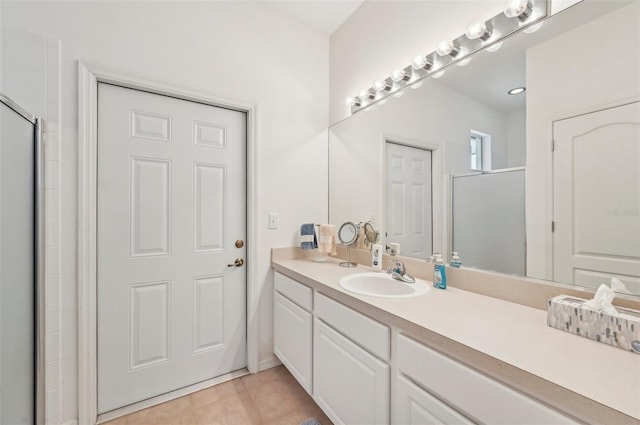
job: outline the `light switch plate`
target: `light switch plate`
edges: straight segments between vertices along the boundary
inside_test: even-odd
[[[278,227],[278,215],[274,213],[269,213],[268,218],[268,228],[271,229],[277,229]]]

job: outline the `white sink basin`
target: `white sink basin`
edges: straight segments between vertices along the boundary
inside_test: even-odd
[[[380,297],[399,298],[411,297],[425,294],[430,288],[427,282],[420,279],[416,279],[415,283],[405,283],[398,280],[394,279],[390,275],[383,272],[379,273],[375,272],[367,272],[363,273],[358,273],[342,277],[339,281],[339,285],[343,288],[351,292],[364,295]]]

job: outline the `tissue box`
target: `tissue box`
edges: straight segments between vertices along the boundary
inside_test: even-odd
[[[618,315],[612,315],[596,311],[582,305],[586,300],[564,295],[560,295],[548,300],[548,307],[547,324],[552,327],[636,353],[640,353],[640,312],[634,310],[617,307]]]

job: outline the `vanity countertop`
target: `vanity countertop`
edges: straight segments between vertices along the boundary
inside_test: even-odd
[[[350,269],[337,266],[338,261],[330,258],[327,262],[320,263],[305,259],[285,260],[274,260],[271,265],[275,270],[301,282],[381,322],[390,324],[410,333],[422,329],[429,333],[434,333],[447,343],[451,341],[455,349],[447,351],[459,354],[468,364],[475,354],[490,361],[473,361],[470,365],[515,387],[588,422],[601,423],[640,423],[640,355],[555,329],[548,326],[546,311],[451,287],[446,290],[432,289],[425,295],[400,299],[373,297],[351,293],[339,287],[338,280],[348,274],[373,271],[370,267],[360,266]],[[509,368],[515,378],[509,382]],[[464,356],[465,349],[471,356]]]

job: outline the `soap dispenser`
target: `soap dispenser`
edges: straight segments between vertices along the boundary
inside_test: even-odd
[[[382,245],[377,245],[377,244],[372,246],[372,268],[376,271],[382,271]]]
[[[447,285],[446,280],[446,268],[441,254],[436,254],[435,257],[434,271],[433,286],[439,289],[446,289]]]
[[[462,264],[459,256],[457,252],[452,252],[452,255],[450,265],[451,267],[460,268]]]

